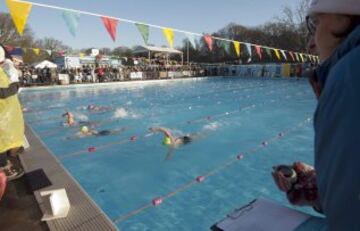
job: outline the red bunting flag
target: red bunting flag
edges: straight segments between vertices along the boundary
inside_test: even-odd
[[[111,18],[105,17],[101,17],[102,21],[103,21],[104,25],[112,39],[114,42],[116,39],[116,35],[118,20]]]
[[[260,46],[255,46],[256,50],[257,53],[261,61],[262,57],[261,48]]]
[[[294,55],[292,51],[289,51],[289,53],[293,61],[295,61],[295,59]]]
[[[210,51],[214,50],[213,49],[213,38],[209,35],[204,35],[204,39],[207,44]]]

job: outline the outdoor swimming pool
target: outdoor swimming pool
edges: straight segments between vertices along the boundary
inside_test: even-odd
[[[69,88],[42,90],[29,90],[21,93],[22,104],[31,111],[25,113],[26,121],[98,205],[121,230],[208,230],[210,226],[233,210],[261,196],[289,206],[285,197],[274,185],[270,172],[273,165],[292,162],[299,160],[313,164],[313,131],[311,119],[316,105],[316,101],[307,80],[250,78],[202,78],[195,79],[101,86],[94,85],[82,88]],[[64,119],[60,116],[67,111],[73,112],[78,120],[93,121],[96,130],[113,129],[125,129],[122,133],[109,136],[74,139],[74,135],[79,131],[79,127],[69,128],[63,126]],[[172,155],[168,155],[168,149],[162,144],[163,134],[149,134],[148,127],[160,126],[169,128],[177,135],[193,133],[201,134],[201,138],[176,150]],[[102,106],[110,106],[112,110],[96,113],[87,111],[86,107],[91,104]],[[157,206],[151,205],[153,199],[163,197],[162,205]],[[197,184],[195,179],[199,176],[206,176],[204,181]],[[131,213],[141,208],[145,208],[137,213]],[[237,161],[239,155],[244,158]]]

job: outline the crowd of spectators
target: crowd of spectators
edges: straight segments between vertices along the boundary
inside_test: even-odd
[[[143,72],[143,79],[159,79],[161,72],[182,72],[186,71],[191,74],[185,76],[200,76],[204,75],[204,70],[198,65],[155,65],[147,65],[142,63],[134,66],[120,66],[116,67],[107,65],[86,65],[76,68],[50,68],[46,67],[42,69],[37,69],[31,66],[23,66],[19,67],[20,83],[25,86],[34,85],[47,85],[60,84],[59,75],[67,75],[69,78],[69,83],[92,83],[103,82],[124,81],[131,80],[130,74],[134,72]],[[163,76],[160,78],[165,78],[168,76]]]

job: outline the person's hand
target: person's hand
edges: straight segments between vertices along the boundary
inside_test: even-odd
[[[316,179],[316,175],[315,171],[313,167],[308,165],[301,162],[296,162],[292,165],[294,169],[297,174],[297,182],[294,184],[292,189],[287,192],[287,197],[290,203],[295,205],[304,206],[309,205],[315,207],[320,207],[317,184]]]
[[[7,179],[6,175],[5,174],[3,171],[0,171],[0,201],[1,199],[2,198],[4,194],[6,189]]]
[[[277,186],[280,190],[284,192],[288,192],[293,186],[293,185],[283,173],[284,172],[278,171],[273,171],[272,174],[274,180]]]
[[[290,203],[294,205],[303,206],[312,206],[320,210],[320,203],[318,194],[318,190],[316,180],[316,175],[315,171],[313,167],[301,162],[295,162],[292,167],[296,174],[296,181],[291,184],[287,176],[285,176],[282,172],[278,171],[274,171],[272,174],[276,184],[281,191],[286,192],[287,197]]]

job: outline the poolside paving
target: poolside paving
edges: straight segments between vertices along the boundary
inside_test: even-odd
[[[90,231],[114,231],[118,230],[114,224],[92,200],[81,187],[62,166],[61,164],[32,131],[30,127],[26,126],[26,135],[31,147],[21,157],[24,168],[27,173],[42,168],[53,185],[46,187],[34,192],[34,194],[27,192],[25,180],[19,180],[9,185],[5,198],[0,204],[0,230],[8,230],[21,231],[25,230],[38,231],[36,230],[77,231],[83,230]],[[44,191],[65,188],[71,205],[70,211],[68,217],[41,223],[42,212],[49,206],[40,195],[40,191]]]
[[[49,230],[47,225],[41,221],[42,214],[37,202],[32,192],[28,190],[28,188],[24,177],[8,184],[5,196],[0,203],[0,230],[13,231],[23,231],[27,230],[36,231],[45,231]]]

